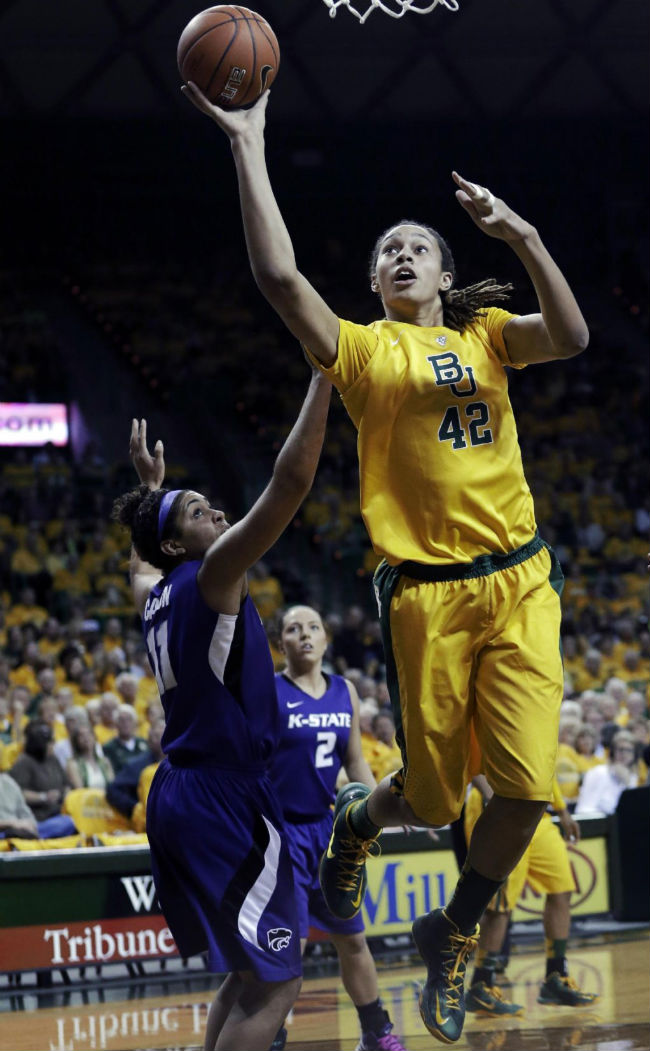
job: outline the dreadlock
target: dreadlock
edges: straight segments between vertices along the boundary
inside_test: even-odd
[[[445,326],[461,333],[486,313],[488,307],[495,302],[507,300],[513,288],[512,283],[498,284],[492,277],[461,289],[452,289],[440,292]],[[416,226],[426,231],[436,241],[440,250],[442,271],[452,273],[452,283],[456,276],[456,267],[450,247],[440,233],[430,226],[418,221],[408,219],[401,220],[385,230],[376,240],[370,259],[370,276],[374,277],[380,247],[387,235],[398,226]]]
[[[111,518],[130,530],[133,545],[140,558],[166,573],[173,569],[178,560],[164,553],[160,547],[160,541],[175,535],[178,509],[180,505],[178,495],[175,499],[164,526],[162,536],[158,537],[158,516],[163,497],[171,490],[164,488],[152,491],[145,485],[141,485],[119,497],[113,503]]]
[[[499,284],[492,277],[458,290],[451,289],[446,291],[441,290],[440,295],[443,306],[444,325],[461,333],[480,317],[485,316],[488,307],[497,301],[503,301],[508,299],[513,287],[511,283]]]

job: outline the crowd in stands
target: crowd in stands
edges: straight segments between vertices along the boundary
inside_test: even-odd
[[[25,585],[13,603],[10,590],[3,593],[5,627],[0,634],[0,848],[30,849],[37,838],[48,846],[129,841],[133,835],[145,836],[146,795],[162,751],[163,713],[156,683],[132,611],[100,621],[80,615],[63,622],[38,603],[33,589]],[[650,633],[636,630],[632,618],[616,619],[601,648],[572,634],[565,638],[565,698],[561,713],[557,776],[564,799],[577,813],[612,812],[622,791],[648,781],[650,739],[648,680],[650,676]],[[377,781],[402,765],[389,700],[378,621],[359,606],[324,616],[331,641],[324,667],[350,678],[359,693],[363,752]],[[282,668],[282,656],[274,645],[274,626],[284,597],[279,583],[261,563],[251,577],[251,588],[267,623],[276,668]],[[94,790],[89,800],[91,825],[84,821],[78,791]],[[88,827],[107,835],[77,835]]]
[[[131,603],[124,534],[109,518],[111,499],[133,483],[129,464],[107,465],[95,447],[76,463],[67,450],[3,450],[0,459],[0,835],[31,819],[37,835],[71,827],[64,799],[80,789],[102,792],[122,818],[121,831],[143,829],[141,777],[159,758],[162,708]],[[534,367],[512,374],[511,389],[527,476],[534,495],[540,532],[556,549],[566,576],[563,600],[563,645],[566,681],[558,761],[558,780],[569,804],[581,811],[594,806],[592,770],[607,770],[608,786],[598,803],[613,799],[611,779],[621,786],[644,782],[648,774],[650,641],[646,557],[650,519],[647,479],[647,373],[631,326],[648,327],[646,314],[626,318],[614,349],[608,327],[591,323],[591,349],[567,365]],[[236,425],[271,456],[280,446],[305,386],[306,367],[298,351],[288,349],[285,330],[251,301],[249,280],[230,274],[189,274],[173,266],[137,266],[88,269],[83,282],[66,284],[69,309],[83,311],[119,355],[125,355],[161,393],[189,394],[200,412],[231,406]],[[250,591],[273,638],[273,617],[279,608],[298,599],[322,608],[331,639],[329,666],[353,680],[360,695],[363,749],[377,779],[401,765],[386,688],[382,646],[369,583],[377,560],[368,543],[360,513],[354,430],[338,397],[334,396],[324,452],[315,485],[298,518],[304,543],[298,568],[282,546],[250,574]],[[65,377],[51,375],[55,338],[44,317],[17,298],[0,332],[0,373],[20,398],[65,397]],[[335,241],[323,268],[338,274],[329,299],[341,315],[369,321],[375,304],[352,302],[350,289],[358,288]],[[11,776],[33,816],[16,812],[15,823],[2,817],[5,796],[17,799],[3,774]],[[526,311],[525,293],[519,291],[515,307]],[[180,469],[169,484],[185,484]],[[361,586],[355,591],[346,590],[351,579]]]

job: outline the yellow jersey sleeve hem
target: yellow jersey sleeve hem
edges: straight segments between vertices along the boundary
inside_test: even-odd
[[[301,345],[304,352],[307,357],[308,361],[324,375],[329,378],[332,379],[337,370],[338,360],[338,352],[337,354],[337,358],[331,366],[326,366],[317,358],[313,354],[303,342]]]
[[[497,356],[502,365],[516,369],[520,369],[526,367],[525,363],[514,363],[509,356],[504,335],[507,326],[509,322],[519,316],[509,311],[496,307],[490,307],[480,322],[480,326],[483,330],[488,344]]]

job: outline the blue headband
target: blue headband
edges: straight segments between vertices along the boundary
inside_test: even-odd
[[[164,495],[159,508],[158,521],[158,540],[161,540],[167,518],[171,509],[173,503],[175,499],[183,490],[171,490]]]

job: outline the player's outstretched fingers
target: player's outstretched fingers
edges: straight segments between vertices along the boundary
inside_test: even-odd
[[[210,102],[194,82],[190,81],[181,86],[181,91],[185,96],[196,108],[209,117],[229,135],[235,134],[248,121],[261,121],[263,127],[264,116],[270,93],[270,89],[266,90],[253,106],[243,109],[228,110]]]
[[[181,86],[181,91],[187,99],[193,103],[200,111],[210,116],[214,116],[214,110],[218,109],[207,98],[194,82],[189,81]]]
[[[493,193],[486,187],[471,182],[465,179],[457,172],[453,171],[452,176],[457,185],[460,187],[461,193],[457,192],[457,196],[461,204],[465,205],[470,201],[481,215],[489,214],[494,205],[496,199]]]

